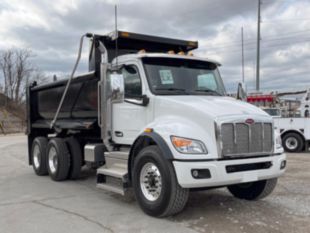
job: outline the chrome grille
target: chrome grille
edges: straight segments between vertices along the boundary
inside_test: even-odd
[[[222,152],[224,156],[235,156],[251,154],[268,153],[272,152],[273,141],[272,132],[272,123],[256,123],[252,124],[240,123],[222,123],[221,128]]]

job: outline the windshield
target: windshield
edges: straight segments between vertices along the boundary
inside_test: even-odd
[[[145,67],[146,73],[151,91],[155,94],[160,95],[225,95],[225,89],[221,78],[220,77],[216,64],[210,62],[186,59],[172,58],[143,58],[143,62]]]
[[[281,114],[281,113],[279,109],[263,109],[265,112],[272,116],[280,116]]]

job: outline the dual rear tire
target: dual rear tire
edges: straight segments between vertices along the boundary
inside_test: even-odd
[[[48,142],[47,138],[43,137],[38,137],[34,139],[32,146],[32,162],[34,170],[37,175],[45,175],[49,174],[51,178],[56,181],[61,181],[67,179],[75,179],[79,178],[81,170],[82,162],[82,155],[80,145],[78,141],[73,137],[68,138],[64,139],[60,138],[53,138]]]

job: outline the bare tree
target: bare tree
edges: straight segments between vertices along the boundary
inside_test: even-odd
[[[41,72],[34,68],[33,64],[31,62],[31,58],[33,57],[33,53],[28,49],[9,49],[0,53],[0,68],[2,72],[4,79],[4,85],[3,90],[5,95],[7,96],[16,103],[19,104],[24,100],[26,85],[30,82],[37,80],[39,81],[46,80],[46,76]]]

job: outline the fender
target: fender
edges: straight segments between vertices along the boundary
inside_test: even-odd
[[[138,137],[135,141],[131,149],[129,154],[128,165],[128,171],[130,181],[131,179],[132,168],[134,164],[134,157],[138,154],[141,149],[145,147],[145,145],[151,142],[151,141],[155,142],[162,152],[163,156],[166,160],[173,160],[174,158],[172,153],[169,147],[163,138],[157,133],[153,131],[151,132],[144,132],[138,136]]]

